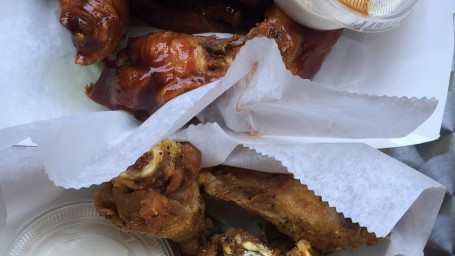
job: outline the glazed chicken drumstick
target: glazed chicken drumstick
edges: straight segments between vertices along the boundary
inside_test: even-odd
[[[207,37],[182,34],[168,31],[149,34],[141,37],[129,39],[127,48],[117,53],[116,62],[107,64],[97,82],[88,86],[86,92],[91,99],[111,109],[120,110],[125,110],[133,114],[138,120],[145,120],[158,109],[168,101],[186,92],[218,79],[224,75],[229,67],[243,42],[237,35],[227,39],[221,39],[214,36]]]
[[[60,0],[61,11],[60,18],[60,23],[69,30],[72,34],[73,43],[77,51],[75,62],[81,65],[90,65],[97,61],[104,59],[115,51],[119,45],[121,40],[124,38],[129,17],[129,13],[128,0]]]
[[[267,221],[275,225],[279,232],[287,235],[295,241],[304,240],[308,241],[314,250],[323,254],[340,250],[349,246],[356,247],[361,244],[375,245],[382,240],[358,225],[351,222],[350,219],[346,219],[333,208],[331,208],[304,185],[290,175],[284,174],[273,174],[228,167],[223,167],[213,173],[207,172],[199,174],[199,182],[203,188],[204,192],[215,199],[233,202],[245,209],[262,217]]]
[[[195,255],[200,246],[199,242],[205,226],[204,210],[205,206],[199,191],[197,176],[199,172],[201,157],[200,153],[195,147],[188,143],[177,143],[165,139],[139,158],[135,164],[131,166],[117,177],[108,182],[103,189],[97,192],[95,196],[95,206],[98,212],[121,229],[128,232],[135,232],[151,236],[171,239],[178,244],[183,255]]]

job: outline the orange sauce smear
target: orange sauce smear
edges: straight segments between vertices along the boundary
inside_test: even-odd
[[[371,4],[370,0],[337,0],[347,7],[364,14],[368,15],[370,13],[368,12],[371,5]]]

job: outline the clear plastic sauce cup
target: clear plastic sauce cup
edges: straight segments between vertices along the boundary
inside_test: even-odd
[[[398,26],[402,21],[412,10],[418,0],[275,0],[278,6],[284,10],[291,18],[304,25],[317,29],[326,30],[342,28],[346,28],[363,32],[378,32],[388,30]]]
[[[34,218],[20,234],[11,246],[8,252],[7,256],[60,256],[65,255],[80,256],[147,256],[151,255],[158,256],[168,256],[179,255],[169,242],[165,240],[121,231],[98,214],[93,203],[78,203],[46,212]]]

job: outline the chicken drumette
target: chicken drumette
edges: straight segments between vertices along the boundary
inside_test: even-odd
[[[200,239],[204,229],[204,203],[200,194],[197,182],[197,176],[199,172],[201,157],[200,153],[193,145],[186,143],[181,144],[165,139],[138,159],[136,163],[106,184],[104,188],[95,194],[95,207],[100,214],[120,228],[128,232],[135,232],[152,236],[171,239],[178,244],[183,254],[188,255],[195,255],[200,245]]]
[[[213,36],[208,37],[187,35],[167,31],[149,34],[142,37],[130,39],[127,48],[119,52],[115,62],[107,64],[97,82],[88,86],[87,91],[88,96],[95,101],[112,109],[121,109],[132,113],[138,120],[144,120],[168,101],[188,91],[192,90],[222,77],[226,72],[243,42],[236,36],[226,39],[220,39]]]
[[[73,43],[77,51],[75,62],[82,65],[89,65],[105,58],[116,50],[119,45],[121,40],[124,38],[129,17],[129,13],[128,0],[60,0],[61,11],[60,18],[60,23],[68,29],[72,34]]]

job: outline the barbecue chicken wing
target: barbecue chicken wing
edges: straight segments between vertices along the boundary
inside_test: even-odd
[[[184,255],[194,255],[198,251],[200,239],[204,231],[204,224],[205,220],[204,213],[205,206],[199,191],[199,187],[197,183],[197,177],[199,172],[201,157],[200,152],[193,146],[187,143],[181,144],[165,139],[138,159],[136,163],[105,185],[103,189],[97,192],[95,196],[95,207],[100,214],[124,231],[135,232],[158,237],[171,239],[179,244],[180,249]]]
[[[153,26],[164,29],[183,33],[222,32],[241,33],[251,31],[247,34],[249,39],[260,36],[275,39],[280,49],[286,68],[294,74],[311,80],[320,69],[324,61],[341,34],[342,30],[323,31],[311,29],[296,23],[270,1],[266,0],[200,0],[196,1],[176,0],[171,1],[157,0],[131,0],[131,8],[133,14],[147,21]]]
[[[132,15],[141,19],[147,22],[152,26],[166,30],[171,30],[177,32],[190,34],[208,32],[222,32],[246,34],[256,23],[264,19],[264,9],[273,1],[269,0],[201,0],[196,1],[178,0],[130,0]]]
[[[323,254],[340,250],[349,246],[356,247],[361,244],[375,245],[382,239],[376,238],[374,234],[368,233],[366,229],[352,223],[349,219],[345,219],[342,214],[337,213],[334,208],[331,208],[304,185],[290,175],[265,173],[228,167],[223,167],[214,173],[202,173],[199,177],[199,182],[208,195],[216,199],[234,202],[240,206],[262,217],[276,226],[279,231],[290,237],[295,241],[306,240],[311,244],[311,248]]]
[[[286,16],[281,10],[273,6],[265,14],[267,18],[258,24],[246,36],[234,35],[230,38],[223,39],[213,36],[207,37],[184,34],[169,31],[153,33],[141,37],[129,39],[127,48],[117,53],[115,61],[108,61],[97,82],[86,87],[86,93],[92,100],[113,110],[124,110],[133,114],[137,119],[142,120],[146,119],[168,101],[186,92],[197,88],[224,76],[240,48],[245,41],[256,37],[266,37],[274,39],[277,43],[286,67],[295,75],[311,79],[316,75],[333,46],[341,34],[341,30],[329,31],[318,31],[301,26]],[[176,1],[182,5],[192,5],[191,2]],[[190,23],[179,20],[179,24],[183,27]],[[247,3],[255,5],[255,1],[243,0]],[[146,3],[151,4],[156,1]]]
[[[77,51],[75,62],[81,65],[89,65],[105,58],[116,50],[120,42],[124,37],[129,16],[128,0],[60,0],[61,10],[60,19],[60,23],[69,30],[72,34],[73,43]]]
[[[267,10],[265,14],[266,18],[249,32],[247,36],[248,39],[256,37],[266,37],[275,39],[287,69],[294,75],[298,75],[303,78],[308,79],[313,79],[320,69],[322,65],[340,36],[343,30],[331,30],[325,31],[312,29],[301,25],[297,23],[290,18],[282,11],[278,7],[274,7]]]
[[[141,121],[146,119],[168,101],[186,92],[204,85],[224,76],[240,48],[246,40],[260,36],[272,38],[276,40],[284,62],[287,68],[294,74],[306,78],[312,78],[317,72],[336,41],[341,34],[341,30],[333,31],[316,31],[299,25],[291,20],[277,8],[273,8],[267,13],[268,17],[246,36],[235,35],[227,39],[221,39],[214,36],[206,37],[181,34],[169,31],[149,34],[145,36],[130,39],[127,48],[117,53],[115,62],[107,64],[97,82],[86,87],[87,95],[94,101],[111,109],[128,111]]]
[[[86,90],[88,96],[93,100],[111,109],[120,109],[133,113],[137,119],[144,120],[168,101],[188,91],[192,90],[222,77],[226,72],[243,42],[236,36],[226,39],[219,39],[214,36],[206,37],[180,34],[168,31],[149,34],[142,37],[129,39],[127,48],[117,53],[115,64],[107,64],[97,82],[88,86]]]

